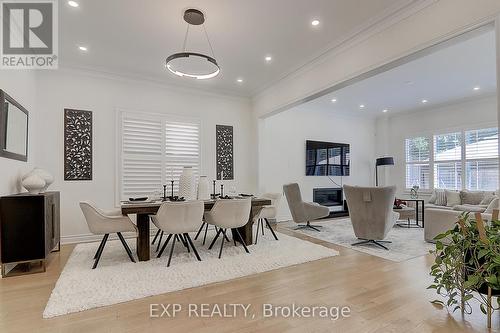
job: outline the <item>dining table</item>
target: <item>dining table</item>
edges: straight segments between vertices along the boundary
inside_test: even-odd
[[[160,201],[150,202],[122,202],[121,207],[121,211],[123,215],[136,215],[136,221],[138,232],[136,248],[139,261],[146,261],[150,260],[150,215],[155,215],[162,203],[161,199]],[[253,197],[251,200],[251,209],[247,223],[242,227],[238,229],[246,245],[251,245],[253,241],[252,233],[253,219],[260,211],[264,206],[271,205],[271,200],[262,198]],[[217,200],[204,200],[204,206],[205,210],[210,210],[214,205]],[[235,232],[233,229],[233,238]]]

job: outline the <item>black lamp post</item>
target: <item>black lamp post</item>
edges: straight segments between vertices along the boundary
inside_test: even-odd
[[[377,158],[376,161],[375,172],[376,170],[376,186],[378,186],[378,168],[379,166],[394,165],[394,158],[392,157],[384,157],[380,158]]]

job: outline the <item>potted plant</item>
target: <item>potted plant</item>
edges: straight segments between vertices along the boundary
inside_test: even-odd
[[[499,309],[493,307],[491,296],[500,296],[500,221],[498,221],[498,209],[493,214],[490,222],[485,224],[480,213],[476,213],[474,217],[469,213],[462,214],[454,228],[435,237],[436,243],[436,249],[430,252],[435,255],[435,261],[431,268],[430,274],[434,277],[434,282],[427,288],[436,290],[437,294],[443,297],[446,301],[438,300],[431,301],[433,304],[450,307],[455,311],[459,309],[464,313],[472,313],[472,308],[469,301],[476,298],[479,302],[481,311],[488,315],[488,327],[491,327],[491,312]]]

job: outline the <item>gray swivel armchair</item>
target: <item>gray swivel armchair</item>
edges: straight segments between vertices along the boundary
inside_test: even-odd
[[[351,245],[356,245],[373,244],[387,250],[389,249],[381,243],[390,243],[392,242],[383,240],[399,218],[399,214],[393,211],[393,206],[395,198],[396,186],[386,187],[356,187],[344,185],[344,194],[349,208],[349,212],[355,235],[360,241]]]
[[[322,206],[316,203],[309,203],[302,200],[300,189],[297,183],[283,185],[283,188],[288,204],[294,222],[299,224],[296,229],[311,229],[317,231],[321,231],[317,229],[323,226],[310,224],[309,222],[329,216],[330,212],[328,207]]]

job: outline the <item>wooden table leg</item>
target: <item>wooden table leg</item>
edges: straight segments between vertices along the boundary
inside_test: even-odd
[[[137,214],[137,224],[138,232],[137,243],[136,248],[139,261],[146,261],[150,260],[150,223],[148,214]]]

